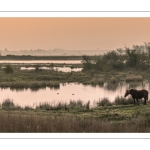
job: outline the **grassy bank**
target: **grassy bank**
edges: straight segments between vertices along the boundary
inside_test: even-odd
[[[85,105],[82,101],[72,101],[68,104],[60,103],[54,106],[48,103],[42,103],[36,106],[36,108],[34,109],[26,105],[24,108],[9,101],[1,105],[0,114],[0,132],[150,132],[150,104],[148,101],[147,105],[143,105],[143,101],[140,101],[140,105],[133,106],[133,99],[118,98],[111,102],[106,98],[105,98],[97,102],[96,107],[90,107],[90,103],[88,101]],[[111,87],[114,89],[118,82],[122,81],[129,82],[133,81],[135,83],[139,81],[141,82],[145,79],[150,80],[149,71],[142,72],[135,70],[125,70],[121,72],[112,70],[113,71],[94,71],[96,70],[77,72],[59,72],[51,70],[21,70],[15,66],[13,69],[13,73],[6,73],[2,67],[0,70],[0,87],[5,88],[9,87],[13,89],[19,89],[30,88],[34,90],[40,88],[50,87],[51,88],[59,88],[59,83],[72,82],[77,82],[85,84],[89,84],[93,85],[99,84],[100,86],[104,84],[104,82],[109,82]]]
[[[113,103],[113,105],[98,105],[94,108],[90,108],[88,103],[84,104],[80,101],[76,102],[73,101],[68,104],[59,104],[55,106],[51,106],[50,104],[39,104],[34,110],[29,107],[25,106],[27,107],[22,108],[16,105],[11,101],[4,101],[0,110],[0,132],[47,132],[59,133],[68,132],[82,133],[87,132],[105,132],[123,132],[125,133],[130,132],[134,133],[138,132],[150,132],[150,105],[149,101],[146,106],[142,104],[134,106],[132,100],[132,104],[121,104],[123,103],[117,104]]]
[[[29,88],[33,82],[37,82],[37,85],[44,84],[47,82],[65,83],[66,82],[77,82],[85,84],[96,84],[103,85],[105,81],[113,84],[117,83],[121,81],[130,82],[136,82],[145,80],[150,80],[149,71],[142,72],[134,70],[130,71],[129,70],[125,70],[121,72],[120,71],[116,71],[102,72],[94,70],[90,71],[84,71],[84,70],[80,72],[61,72],[50,70],[43,70],[39,69],[31,70],[20,70],[19,68],[13,67],[13,72],[11,73],[6,73],[3,67],[0,70],[0,87],[7,86],[13,87],[17,86],[20,87],[24,85],[25,89],[27,85]]]

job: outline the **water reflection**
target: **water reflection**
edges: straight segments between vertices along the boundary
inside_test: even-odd
[[[56,105],[58,102],[65,103],[69,103],[71,99],[72,100],[76,100],[74,101],[80,100],[86,103],[87,103],[89,100],[91,105],[97,102],[105,97],[109,99],[110,101],[114,101],[116,97],[123,97],[125,93],[126,90],[130,88],[143,89],[143,88],[149,91],[150,87],[149,81],[145,81],[141,82],[132,82],[128,83],[124,82],[114,83],[105,83],[102,85],[84,85],[80,83],[63,83],[58,86],[54,87],[47,87],[47,86],[40,88],[41,87],[35,88],[7,88],[1,88],[0,91],[1,96],[0,99],[0,104],[4,99],[8,98],[13,99],[13,101],[21,105],[22,106],[26,105],[31,106],[33,106],[33,104],[38,104],[41,102],[48,102],[52,103],[53,101]]]
[[[144,88],[143,82],[139,82],[141,81],[137,82],[130,82],[129,85],[129,89],[132,88],[137,88],[140,84],[142,88],[143,86]]]
[[[119,83],[106,83],[104,87],[104,89],[114,91],[116,91],[119,86]]]
[[[44,90],[46,90],[46,88],[57,90],[61,89],[60,88],[60,86],[50,87],[52,86],[44,86],[42,87],[29,87],[31,88],[23,87],[18,87],[20,88],[16,87],[1,87],[1,89],[10,89],[11,91],[22,92],[26,92],[28,89],[32,91],[30,92],[37,92],[43,89]]]

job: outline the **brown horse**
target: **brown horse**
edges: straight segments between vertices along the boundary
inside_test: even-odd
[[[134,101],[134,106],[135,104],[135,99],[137,102],[139,106],[138,99],[140,99],[144,98],[144,105],[146,105],[146,101],[148,101],[148,91],[143,89],[144,90],[129,89],[131,90],[127,90],[124,96],[125,97],[129,95],[129,93],[132,97]]]

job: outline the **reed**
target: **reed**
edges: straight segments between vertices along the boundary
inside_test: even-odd
[[[76,100],[70,100],[69,103],[65,103],[59,102],[57,104],[53,104],[49,102],[44,102],[37,104],[35,108],[27,106],[23,107],[19,106],[19,105],[14,103],[13,100],[7,99],[6,99],[2,102],[1,107],[4,110],[34,110],[32,109],[39,110],[47,110],[45,111],[54,110],[91,110],[91,108],[94,109],[96,107],[105,106],[122,105],[128,105],[133,104],[133,99],[130,97],[127,99],[123,97],[118,97],[120,96],[116,97],[114,101],[112,102],[107,98],[105,97],[100,100],[97,103],[96,101],[96,106],[92,106],[90,105],[90,101],[86,102],[84,102],[81,100],[74,101]],[[141,100],[139,100],[139,104],[141,104],[144,102]]]
[[[99,102],[97,102],[97,106],[111,106],[112,105],[112,101],[111,103],[108,98],[104,97],[103,99],[99,100]]]
[[[3,133],[15,133],[13,132],[22,133],[65,133],[69,132],[74,133],[94,133],[92,132],[99,133],[114,133],[114,132],[118,133],[122,133],[122,132],[126,133],[130,133],[130,132],[134,133],[138,133],[149,132],[149,126],[150,118],[149,116],[146,120],[142,118],[134,118],[132,119],[128,122],[110,122],[95,118],[90,118],[84,117],[84,118],[70,114],[71,115],[63,116],[59,117],[59,116],[54,117],[50,115],[49,116],[35,115],[32,114],[28,115],[23,115],[19,113],[13,115],[9,113],[0,113],[0,132]]]
[[[127,81],[142,81],[143,80],[142,76],[135,75],[132,75],[128,76],[124,79]]]
[[[33,81],[29,82],[23,81],[17,81],[15,82],[0,82],[0,87],[2,88],[6,88],[10,87],[12,89],[25,89],[23,88],[28,89],[26,88],[36,89],[49,87],[52,88],[58,88],[60,87],[60,83],[56,81]]]
[[[5,99],[2,103],[1,105],[3,110],[18,110],[22,109],[21,106],[14,104],[13,100],[7,99]]]
[[[128,98],[128,99],[123,97],[119,97],[119,96],[115,98],[114,104],[117,105],[126,105],[133,104],[133,99],[132,98]]]
[[[91,84],[104,84],[104,78],[101,78],[95,77],[91,79]]]
[[[83,103],[83,101],[79,100],[78,101],[70,100],[68,104],[67,103],[63,103],[59,102],[58,104],[54,104],[56,105],[47,102],[39,103],[41,104],[37,105],[35,109],[45,110],[49,111],[50,110],[71,110],[69,109],[74,110],[80,110],[78,109],[83,110],[90,110],[90,102],[88,101],[87,103]]]
[[[99,84],[104,84],[104,78],[99,78],[98,81]]]
[[[110,82],[112,83],[116,83],[117,81],[115,77],[111,77]]]

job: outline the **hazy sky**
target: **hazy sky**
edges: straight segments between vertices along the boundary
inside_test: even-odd
[[[95,49],[104,50],[110,50],[118,48],[122,48],[126,45],[127,47],[131,47],[132,45],[136,45],[144,44],[144,42],[150,42],[150,18],[0,18],[0,49],[3,50],[6,48],[11,51],[12,50],[17,50],[44,49],[46,50],[51,49],[60,48],[68,50],[97,50]]]

